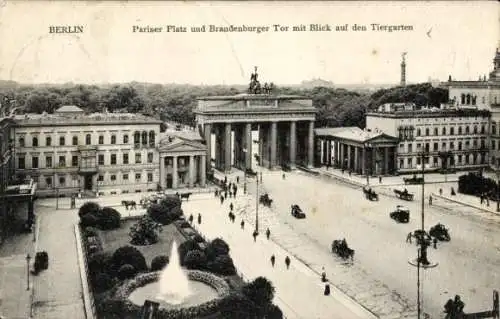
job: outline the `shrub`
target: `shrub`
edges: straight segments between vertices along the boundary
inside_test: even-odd
[[[137,272],[147,271],[147,266],[146,261],[144,257],[140,251],[134,247],[130,246],[119,247],[113,254],[112,257],[112,270],[115,276],[120,268],[122,266],[126,264],[132,265]]]
[[[168,225],[177,219],[182,216],[181,201],[177,196],[166,196],[157,204],[153,204],[149,206],[147,212],[150,217],[155,221],[164,225]]]
[[[228,255],[221,255],[216,257],[213,261],[208,262],[207,267],[209,270],[215,273],[223,275],[232,275],[236,274],[236,270],[233,262],[230,256]]]
[[[268,306],[267,311],[267,317],[265,318],[272,319],[283,319],[283,314],[280,308],[277,306],[273,304],[272,304]]]
[[[35,256],[34,271],[35,274],[38,274],[40,271],[45,270],[48,268],[48,256],[47,252],[43,251],[44,252],[37,252]]]
[[[194,235],[192,239],[196,242],[198,243],[202,243],[206,241],[204,239],[201,235],[197,234],[195,235]]]
[[[115,209],[110,207],[105,207],[100,210],[100,211],[98,215],[99,219],[98,226],[99,224],[100,229],[107,230],[115,229],[120,227],[121,217],[120,213]]]
[[[94,202],[85,202],[80,208],[78,213],[80,218],[81,218],[85,215],[91,214],[92,215],[96,215],[99,213],[100,209],[100,205]]]
[[[245,296],[241,294],[234,293],[222,299],[219,305],[219,310],[220,318],[223,319],[241,318],[248,319],[257,319],[256,308],[255,304]]]
[[[88,262],[88,264],[89,272],[94,276],[100,273],[106,273],[110,272],[110,269],[112,265],[112,258],[110,254],[108,253],[100,252],[102,253],[97,253],[89,257]]]
[[[151,271],[158,271],[163,269],[169,262],[169,257],[165,255],[160,255],[155,257],[154,257],[151,263]]]
[[[156,243],[159,239],[159,233],[162,229],[162,225],[156,222],[148,215],[144,215],[131,227],[129,235],[131,238],[131,243],[135,245],[147,245]]]
[[[128,312],[125,306],[125,301],[123,300],[112,298],[105,298],[101,300],[97,304],[98,313],[103,314],[106,319],[118,319],[127,318]]]
[[[207,262],[207,258],[204,252],[200,250],[190,250],[186,255],[184,259],[184,265],[189,269],[204,269],[206,266]]]
[[[123,264],[119,269],[117,275],[117,277],[121,280],[129,279],[135,276],[136,272],[135,268],[132,265],[128,264]]]
[[[207,258],[212,261],[218,256],[224,255],[228,255],[229,251],[229,246],[223,239],[217,238],[208,243],[206,250]]]
[[[272,284],[269,280],[263,277],[259,277],[251,282],[245,285],[242,289],[243,294],[251,300],[259,307],[266,307],[271,304],[274,297],[275,289]]]
[[[468,173],[470,174],[460,176],[458,183],[458,192],[462,193],[477,196],[486,193],[492,198],[496,198],[497,194],[497,183],[493,180],[489,178],[484,177],[477,173]]]
[[[103,272],[99,273],[95,274],[97,275],[91,277],[91,280],[92,286],[95,292],[100,293],[106,291],[110,289],[114,286],[115,282],[112,277],[108,274]]]
[[[88,214],[87,214],[80,216],[80,222],[81,226],[86,228],[89,227],[93,227],[97,226],[99,222],[99,218],[95,215],[90,213]]]
[[[102,245],[99,238],[94,236],[90,237],[88,237],[86,241],[86,247],[89,254],[94,254],[102,251]]]
[[[194,250],[200,250],[199,244],[192,240],[187,240],[179,245],[178,250],[179,255],[179,259],[181,263],[181,265],[184,265],[184,260],[188,252]]]

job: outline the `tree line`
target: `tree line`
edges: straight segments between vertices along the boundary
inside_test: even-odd
[[[75,105],[89,112],[123,112],[140,113],[158,118],[164,121],[172,121],[192,126],[195,122],[194,111],[197,105],[197,98],[204,96],[225,95],[232,95],[245,92],[247,87],[241,86],[224,86],[220,85],[206,86],[167,84],[166,85],[134,82],[125,84],[101,85],[68,84],[58,85],[24,85],[9,81],[0,81],[0,101],[4,104],[15,104],[18,108],[18,113],[51,113],[62,105]],[[436,106],[448,100],[448,89],[435,88],[429,83],[418,84],[379,90],[372,94],[355,92],[339,88],[325,87],[303,88],[276,87],[275,92],[279,94],[301,95],[312,99],[314,107],[318,109],[316,126],[320,127],[325,126],[335,127],[342,126],[365,126],[365,115],[367,111],[372,110],[384,103],[412,102],[419,106]]]

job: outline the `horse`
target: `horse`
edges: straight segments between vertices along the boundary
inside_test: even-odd
[[[132,209],[136,209],[136,202],[132,200],[124,200],[120,203],[125,206],[128,211],[129,207]]]
[[[181,200],[181,202],[185,197],[186,201],[188,201],[190,196],[192,193],[190,192],[188,193],[183,193],[179,195],[179,197]]]
[[[350,258],[352,262],[353,261],[355,250],[351,249],[347,246],[346,242],[342,240],[334,240],[332,244],[332,252],[336,254],[344,260]]]

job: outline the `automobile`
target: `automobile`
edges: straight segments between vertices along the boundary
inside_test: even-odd
[[[401,205],[397,205],[396,208],[396,210],[390,213],[390,217],[399,223],[408,223],[410,218],[410,211],[408,208]]]
[[[291,215],[296,218],[298,219],[302,219],[306,218],[306,216],[298,205],[292,205],[291,208]]]

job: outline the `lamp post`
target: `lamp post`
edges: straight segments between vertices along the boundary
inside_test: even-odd
[[[31,257],[29,253],[26,255],[27,267],[27,289],[25,290],[29,290],[30,288],[30,281],[29,283],[30,277],[29,279],[30,275],[30,270],[29,272],[30,265],[30,261]]]
[[[367,186],[369,185],[369,174],[367,156],[368,149],[371,145],[369,143],[365,143],[364,146],[364,158],[363,158],[365,170]]]
[[[259,230],[259,221],[258,217],[259,203],[259,179],[257,175],[256,182],[256,214],[255,219],[256,217],[255,228],[255,234],[257,234],[258,236]]]
[[[497,186],[496,184],[497,192],[497,199],[496,197],[497,202],[497,206],[496,211],[499,212],[500,212],[500,159],[496,159],[496,170]]]

